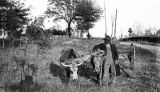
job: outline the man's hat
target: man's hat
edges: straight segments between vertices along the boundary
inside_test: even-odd
[[[107,41],[111,41],[111,37],[109,35],[105,35],[105,38],[103,40]]]

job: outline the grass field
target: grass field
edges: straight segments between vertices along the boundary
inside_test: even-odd
[[[24,52],[25,46],[23,45],[20,47],[15,48],[1,49],[0,54],[0,61],[1,59],[0,66],[0,92],[6,85],[6,92],[14,92],[14,90],[18,90],[15,92],[160,92],[160,85],[159,66],[158,62],[159,63],[156,59],[157,58],[156,53],[151,52],[147,50],[140,48],[136,48],[136,52],[135,69],[130,71],[129,66],[128,58],[120,59],[120,64],[127,73],[133,77],[122,75],[116,78],[115,83],[110,85],[109,87],[107,84],[107,72],[105,75],[102,86],[97,85],[95,81],[91,80],[91,76],[95,77],[94,73],[92,71],[90,66],[86,67],[85,65],[80,66],[78,72],[79,76],[79,80],[75,82],[76,81],[70,81],[66,79],[64,68],[60,66],[59,61],[60,53],[63,48],[71,47],[77,50],[79,54],[84,55],[88,54],[88,53],[92,48],[94,45],[104,41],[100,39],[93,39],[89,40],[85,39],[71,39],[67,38],[69,39],[60,39],[52,40],[50,41],[51,45],[50,49],[45,48],[38,51],[37,45],[35,44],[29,44],[26,51],[26,55],[24,55]],[[29,64],[33,64],[38,67],[37,68],[36,72],[32,75],[33,80],[29,84],[29,82],[24,80],[24,74],[21,74],[22,68],[15,62],[13,57],[16,57],[24,59],[27,63],[24,66],[24,70],[29,72],[25,73],[31,75],[31,71],[27,66],[28,62]],[[126,45],[122,45],[118,44],[117,46],[118,48],[119,54],[126,54],[129,48],[130,47]],[[107,59],[107,63],[108,62],[112,61],[109,59]],[[20,83],[23,86],[19,86]],[[23,82],[21,81],[19,80],[23,80]],[[110,54],[112,53],[107,53]],[[22,88],[24,89],[19,89]]]

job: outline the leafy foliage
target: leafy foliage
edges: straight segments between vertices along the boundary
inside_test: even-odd
[[[1,0],[0,2],[0,6],[1,8],[4,7],[8,8],[9,7],[13,5],[7,0]]]
[[[102,12],[101,8],[100,8],[94,5],[96,4],[91,0],[83,0],[77,5],[76,10],[76,11],[75,15],[77,16],[77,20],[81,19],[79,20],[81,21],[77,21],[77,23],[78,29],[82,30],[86,30],[88,31],[90,27],[91,29],[94,25],[93,23],[97,21],[99,19]]]
[[[32,25],[27,26],[26,33],[26,34],[30,41],[35,41],[36,43],[37,44],[41,47],[46,47],[50,48],[50,45],[48,40],[49,36],[50,35],[46,32],[48,31],[44,31],[43,28],[44,17],[37,17],[39,18],[35,18],[35,20],[30,24]]]
[[[75,13],[77,17],[79,17],[86,22],[93,22],[97,21],[100,17],[100,15],[102,12],[101,8],[95,6],[95,3],[91,0],[82,0],[76,7],[76,12]]]
[[[0,6],[3,9],[0,9],[0,14],[1,12],[0,18],[4,17],[5,15],[6,19],[3,21],[1,21],[0,27],[3,27],[7,32],[8,30],[9,36],[10,36],[14,37],[19,38],[20,34],[21,34],[22,30],[18,30],[18,29],[22,29],[24,24],[25,26],[28,22],[30,20],[26,17],[29,15],[29,8],[24,8],[24,5],[18,1],[12,1],[6,0],[2,0]],[[2,13],[5,13],[3,16]]]
[[[27,26],[26,33],[29,39],[30,38],[32,40],[34,40],[43,39],[44,35],[43,28],[42,29],[43,25],[44,19],[43,17],[37,17],[39,18],[36,17],[33,22],[29,25]]]

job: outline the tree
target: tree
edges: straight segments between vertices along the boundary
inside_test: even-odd
[[[27,17],[29,9],[28,8],[24,8],[24,5],[18,1],[8,0],[1,0],[0,3],[0,20],[1,18],[0,25],[0,29],[2,29],[5,31],[3,32],[5,36],[6,33],[8,33],[8,37],[16,38],[20,38],[20,36],[22,32],[23,25],[27,24],[29,20]],[[3,48],[4,46],[4,38],[3,40]],[[14,41],[16,39],[13,39],[13,43]]]
[[[141,35],[144,29],[144,27],[141,23],[137,22],[136,21],[133,25],[133,28],[134,32],[137,36]]]
[[[78,30],[81,30],[81,33],[80,34],[82,38],[83,33],[88,32],[89,34],[89,28],[92,28],[94,25],[91,23],[86,22],[82,21],[77,21],[77,26],[76,26]]]
[[[34,21],[29,25],[28,25],[26,30],[26,34],[29,39],[29,41],[33,41],[36,42],[38,48],[37,52],[37,56],[38,58],[38,54],[40,50],[40,49],[44,47],[51,48],[50,44],[48,40],[49,36],[48,32],[47,34],[48,31],[44,31],[43,27],[44,17],[42,16],[40,17],[36,17]],[[28,44],[29,43],[27,43],[26,48]]]
[[[91,0],[82,0],[76,7],[75,14],[77,22],[78,29],[82,31],[80,32],[89,32],[89,29],[93,27],[94,26],[94,22],[95,22],[99,19],[102,12],[101,8],[97,6],[95,6],[95,2],[94,2]]]
[[[0,3],[0,7],[3,9],[0,9],[1,14],[0,16],[1,20],[4,16],[6,17],[4,21],[0,21],[1,23],[0,22],[0,27],[5,29],[5,31],[8,31],[9,35],[10,36],[14,37],[19,38],[19,34],[23,31],[16,30],[18,29],[22,29],[23,25],[26,25],[28,23],[29,19],[26,17],[29,15],[28,10],[29,12],[29,8],[24,8],[24,5],[18,1],[12,1],[6,0],[2,0]]]
[[[145,31],[145,35],[152,35],[151,30],[152,29],[146,29]]]
[[[47,10],[46,13],[48,15],[53,17],[53,16],[55,17],[54,21],[59,20],[65,20],[68,25],[67,29],[69,37],[71,37],[72,33],[71,35],[71,23],[75,23],[80,24],[84,23],[87,29],[88,29],[93,26],[89,26],[94,24],[91,24],[96,21],[99,17],[99,12],[100,8],[97,9],[97,6],[96,9],[92,1],[91,0],[87,1],[89,0],[49,0],[50,4],[48,5],[50,5]],[[80,28],[84,28],[82,27],[84,26],[80,27]]]
[[[36,40],[34,41],[41,40],[42,40],[46,38],[47,37],[48,37],[43,28],[45,26],[43,24],[45,17],[41,16],[39,17],[35,17],[34,21],[32,22],[31,23],[31,24],[27,26],[26,33],[27,37],[31,40]]]
[[[73,1],[69,0],[49,0],[50,3],[48,8],[46,12],[46,14],[53,17],[53,16],[55,17],[54,21],[61,20],[65,20],[65,21],[68,25],[68,27],[67,28],[69,37],[71,37],[72,33],[71,35],[71,24],[73,21],[75,16],[74,11],[75,13],[75,5],[77,4],[78,0],[71,0]]]
[[[91,37],[91,36],[89,32],[88,31],[87,38],[90,39]]]

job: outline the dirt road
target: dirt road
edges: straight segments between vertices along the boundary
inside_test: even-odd
[[[144,45],[136,43],[133,43],[136,47],[140,47],[144,49],[146,49],[154,53],[156,53],[157,59],[160,63],[160,47],[158,46]],[[130,45],[131,43],[132,42],[120,42],[120,44],[126,45]]]

